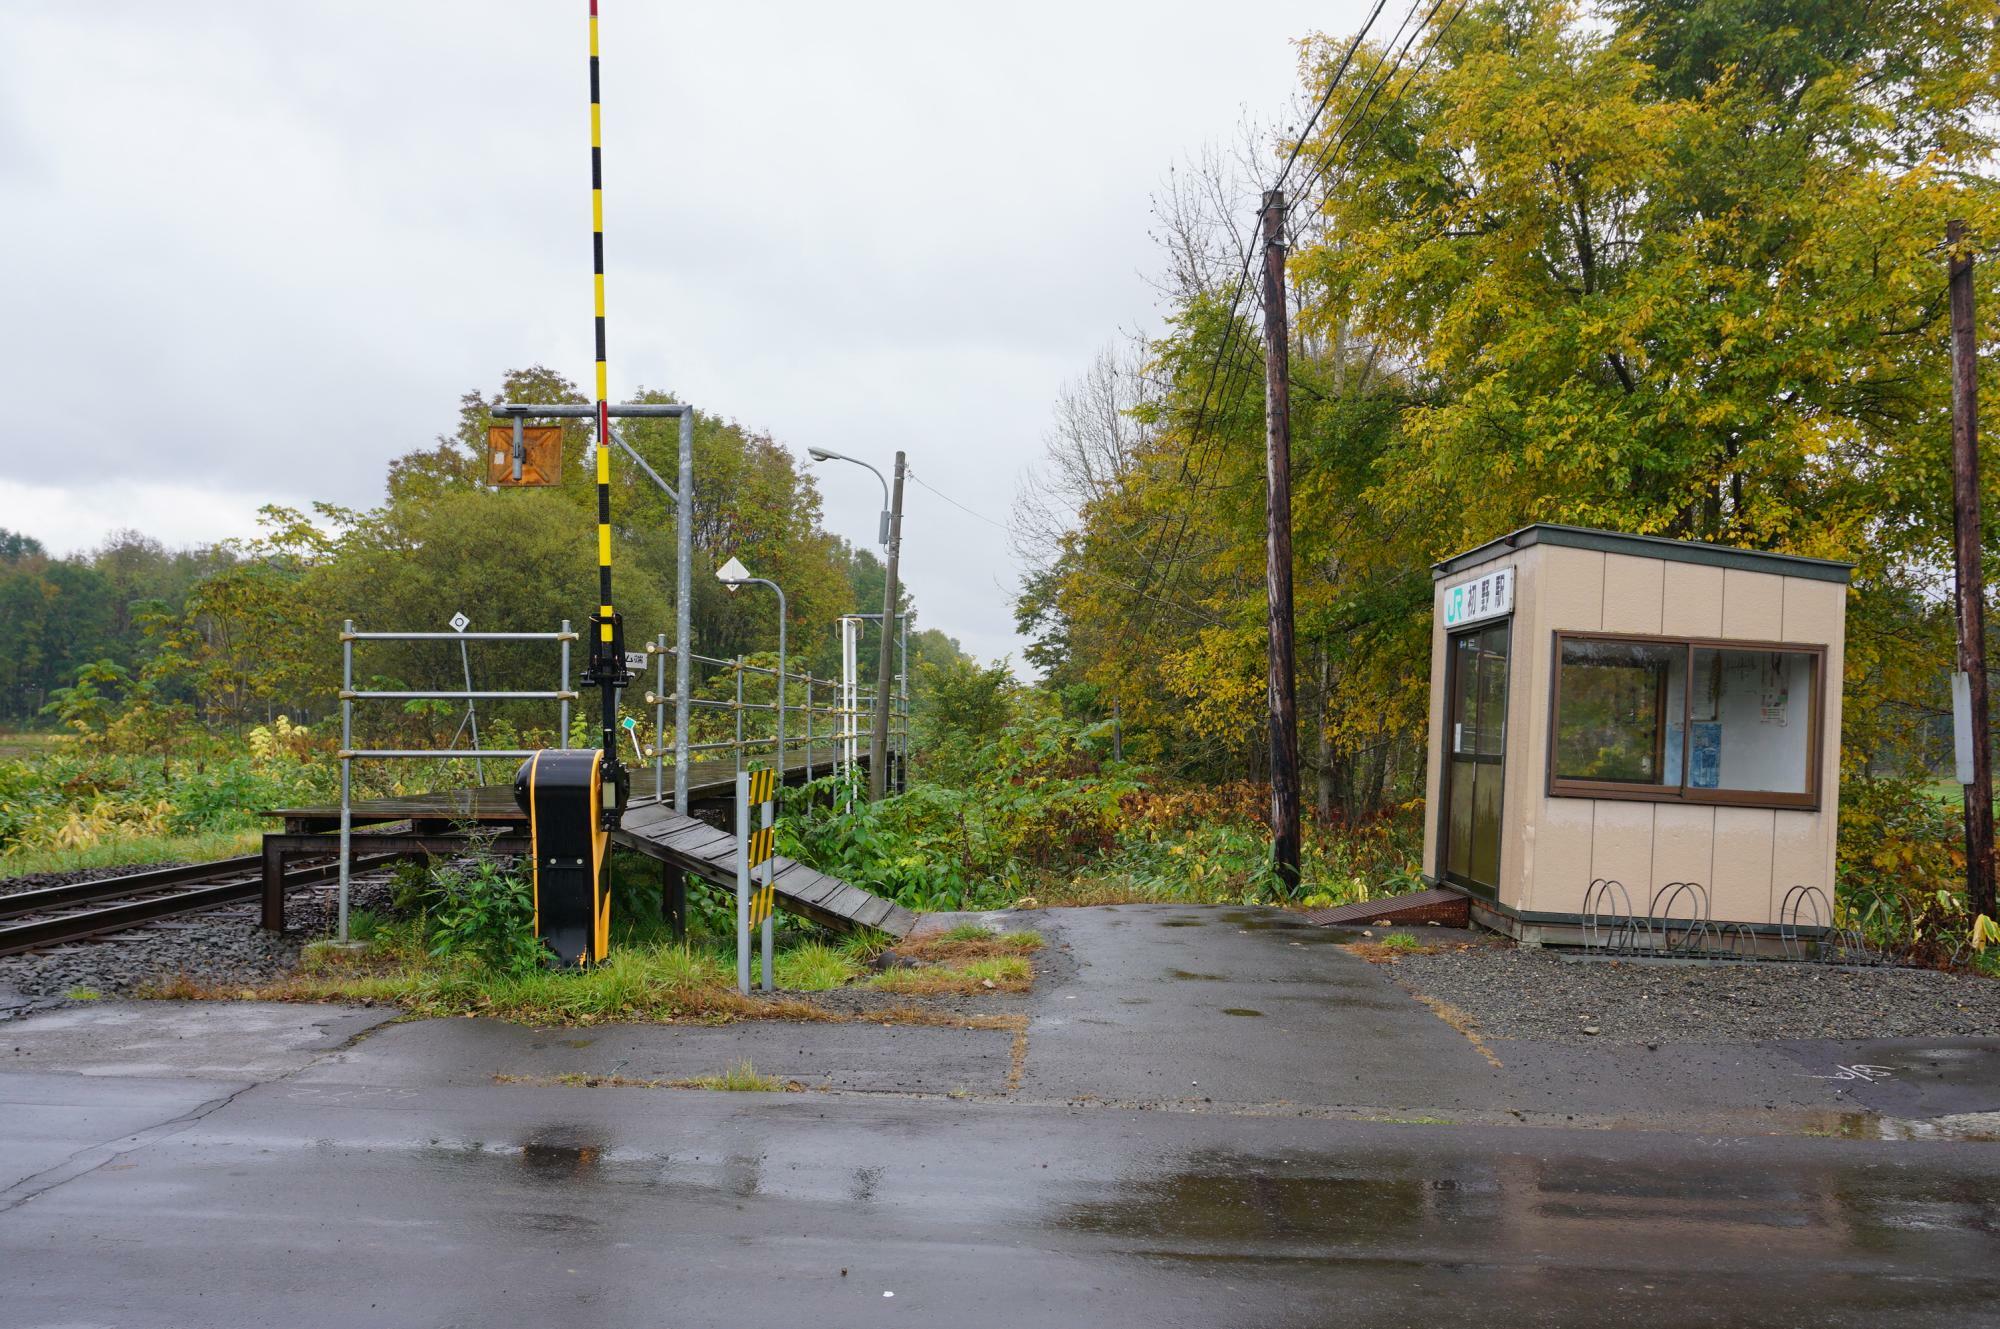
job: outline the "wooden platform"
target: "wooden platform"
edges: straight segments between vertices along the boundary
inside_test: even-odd
[[[634,804],[613,836],[614,843],[689,873],[727,891],[735,891],[737,844],[735,835],[656,803]],[[772,860],[774,894],[779,908],[839,932],[875,929],[899,938],[908,934],[916,924],[916,915],[904,907],[779,855]]]
[[[1434,888],[1425,891],[1305,912],[1306,921],[1323,926],[1365,927],[1373,923],[1396,925],[1420,925],[1434,922],[1444,927],[1463,928],[1469,926],[1469,899],[1463,894],[1453,890]]]

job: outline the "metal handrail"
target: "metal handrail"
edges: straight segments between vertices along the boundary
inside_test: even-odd
[[[445,691],[353,691],[343,690],[337,695],[340,700],[399,700],[422,699],[469,700],[578,700],[581,694],[574,691],[515,691],[467,690]]]
[[[340,751],[336,754],[341,760],[364,759],[412,759],[421,758],[447,760],[482,757],[526,759],[535,755],[538,750],[526,749],[353,749]]]
[[[496,641],[579,641],[581,635],[571,630],[553,632],[369,632],[343,631],[339,638],[342,642],[363,640],[412,641],[442,640],[447,641],[473,640]]]

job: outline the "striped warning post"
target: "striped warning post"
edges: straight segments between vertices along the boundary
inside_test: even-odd
[[[600,640],[606,643],[612,642],[614,609],[612,587],[610,505],[610,455],[612,442],[609,417],[603,225],[603,193],[598,16],[598,0],[589,0],[589,59],[595,361],[597,436],[595,463],[598,518],[598,556],[600,599]]]
[[[752,894],[750,902],[750,922],[753,928],[761,927],[765,920],[771,917],[774,911],[775,886],[768,883]]]
[[[753,870],[768,864],[774,854],[775,830],[773,823],[778,772],[774,767],[750,771],[747,782],[747,799],[751,809],[762,809],[762,824],[750,833],[745,849],[747,865]],[[773,914],[775,902],[773,874],[767,869],[761,886],[751,895],[749,920],[752,927],[760,927]]]

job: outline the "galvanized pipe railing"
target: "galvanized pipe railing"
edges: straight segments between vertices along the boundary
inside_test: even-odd
[[[342,649],[342,685],[338,695],[341,705],[339,862],[338,867],[338,941],[348,942],[352,830],[352,763],[357,760],[452,759],[493,757],[527,759],[534,750],[480,748],[476,738],[471,749],[354,748],[352,711],[357,701],[445,700],[556,700],[560,702],[560,747],[568,747],[569,704],[579,696],[569,685],[570,643],[578,638],[566,619],[558,632],[360,632],[346,619],[340,637]],[[560,675],[557,690],[482,690],[472,689],[402,690],[355,689],[354,684],[354,643],[358,641],[453,641],[556,642],[560,644]]]
[[[338,938],[348,940],[352,817],[352,763],[357,760],[477,759],[487,757],[525,760],[536,753],[529,749],[451,748],[355,748],[353,738],[353,710],[355,702],[427,700],[558,701],[560,748],[569,747],[570,707],[581,695],[570,686],[571,644],[579,639],[566,619],[557,632],[357,632],[349,619],[342,629],[341,742],[341,794]],[[829,749],[828,768],[837,774],[854,769],[865,725],[873,714],[875,689],[791,672],[751,663],[740,656],[730,660],[689,652],[686,661],[731,671],[734,699],[687,696],[682,711],[680,694],[667,692],[666,663],[677,652],[662,633],[645,648],[656,660],[653,689],[643,694],[644,703],[653,709],[654,740],[640,752],[655,763],[655,797],[665,801],[667,762],[676,766],[675,793],[684,793],[685,768],[680,754],[731,752],[739,772],[750,753],[772,751],[781,772],[790,753],[791,739],[746,732],[746,712],[777,713],[776,688],[804,685],[804,705],[787,702],[783,710],[804,713],[804,768],[808,781],[815,776],[816,737],[824,737]],[[454,689],[420,690],[357,689],[354,685],[354,643],[358,641],[446,641],[553,642],[559,644],[559,684],[555,690]],[[907,760],[909,729],[908,670],[891,680],[892,749],[899,763]],[[693,741],[692,710],[732,712],[734,735],[718,740]],[[770,679],[773,701],[745,700],[745,675]],[[676,728],[672,748],[666,743],[669,705],[690,716],[687,733]],[[816,703],[815,690],[825,688],[842,704]],[[813,716],[832,721],[815,736]],[[676,683],[684,676],[677,660]]]

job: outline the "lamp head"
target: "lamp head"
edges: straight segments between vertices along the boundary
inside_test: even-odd
[[[749,570],[733,555],[716,572],[717,579],[724,584],[727,590],[733,595],[740,586],[750,580]]]
[[[832,460],[836,455],[820,447],[808,447],[808,454],[813,460],[820,461]]]

